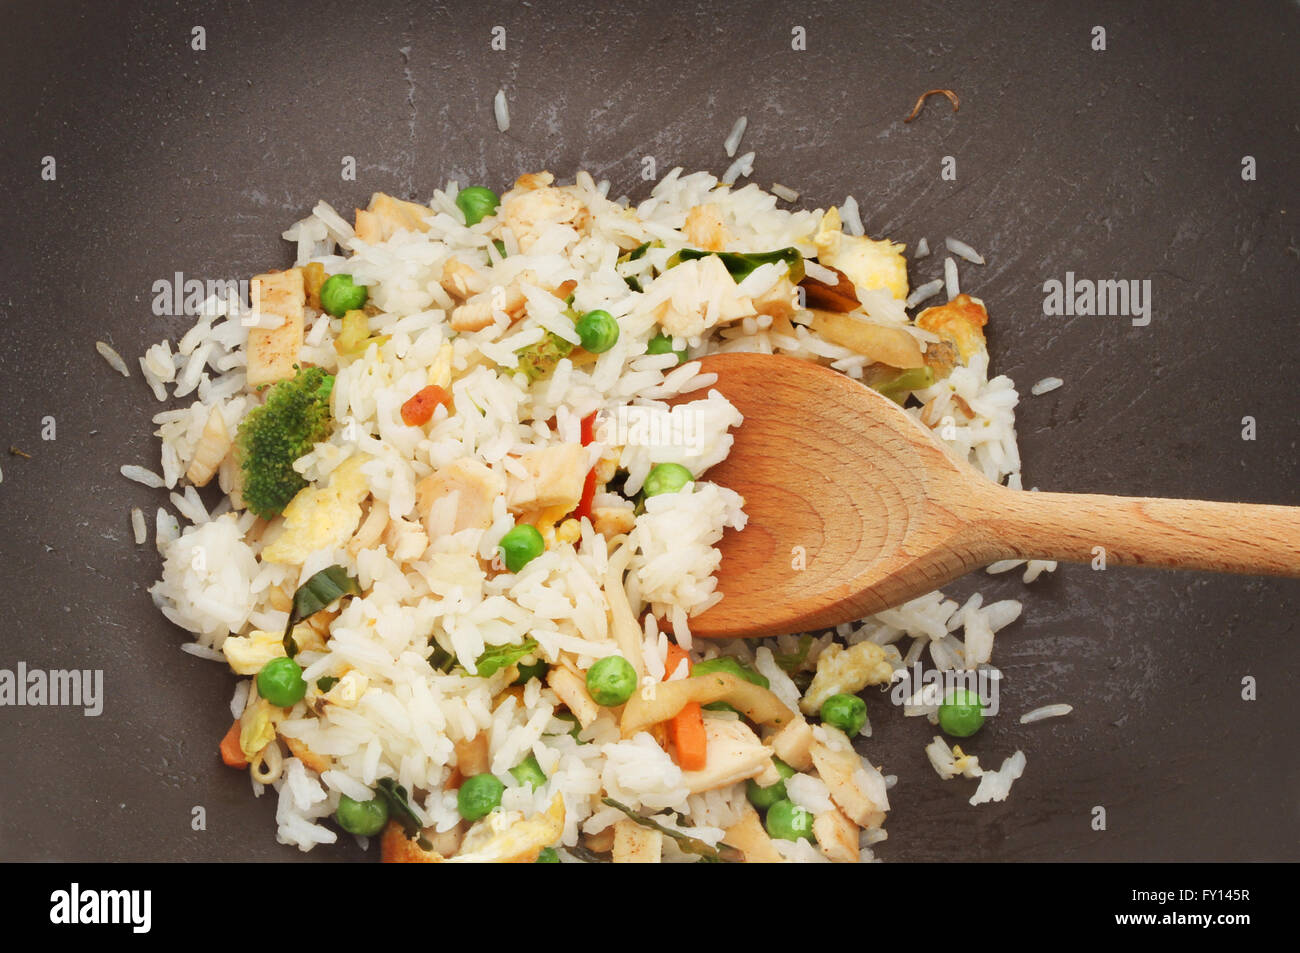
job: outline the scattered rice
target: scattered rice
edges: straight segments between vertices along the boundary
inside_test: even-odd
[[[733,185],[738,178],[751,176],[753,169],[753,165],[756,154],[753,150],[735,159],[724,173],[720,181],[725,185]]]
[[[1032,395],[1039,396],[1059,388],[1064,384],[1063,379],[1056,377],[1047,377],[1036,382],[1030,389]]]
[[[940,293],[944,289],[944,279],[935,279],[916,288],[908,297],[905,302],[906,309],[912,309]]]
[[[165,484],[164,480],[154,472],[146,468],[136,465],[124,465],[120,467],[120,472],[124,477],[152,488],[163,488]]]
[[[845,198],[840,209],[843,229],[846,233],[856,236],[864,236],[865,230],[860,215],[858,204],[854,196],[850,195]]]
[[[125,362],[118,352],[103,341],[96,341],[95,346],[97,351],[108,363],[124,377],[130,377],[129,370]]]
[[[746,116],[742,115],[736,120],[723,145],[726,154],[729,158],[734,157],[746,129],[748,121]]]
[[[986,771],[981,775],[979,785],[974,795],[969,799],[969,803],[973,806],[992,801],[1005,801],[1015,780],[1022,776],[1026,761],[1023,751],[1017,750],[1014,754],[1006,759],[997,771]]]
[[[494,115],[498,130],[503,133],[509,130],[510,122],[509,112],[504,89],[499,89],[494,98]]]
[[[917,260],[925,258],[930,254],[930,250],[927,239],[923,237],[919,241],[912,257]]]
[[[1029,724],[1056,717],[1061,717],[1069,714],[1074,710],[1070,704],[1051,704],[1034,709],[1021,715],[1018,721],[1022,724]]]
[[[945,237],[945,245],[948,251],[969,262],[979,265],[986,264],[985,259],[967,243],[951,237]]]
[[[944,278],[948,299],[951,300],[960,294],[960,289],[957,266],[953,258],[949,257],[944,260]]]
[[[147,540],[147,527],[144,515],[140,508],[136,507],[131,509],[130,513],[135,545],[141,545]]]
[[[777,183],[773,183],[770,190],[774,195],[783,200],[792,203],[798,201],[800,193],[781,184]]]

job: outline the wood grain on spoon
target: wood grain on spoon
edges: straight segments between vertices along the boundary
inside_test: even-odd
[[[720,354],[702,359],[703,370],[718,374],[717,389],[745,415],[729,457],[706,476],[744,496],[749,522],[742,532],[727,531],[721,543],[720,603],[690,621],[693,634],[706,637],[746,637],[812,630],[862,618],[940,587],[957,577],[1003,558],[1037,558],[1088,563],[1103,546],[1107,566],[1144,566],[1300,576],[1300,507],[1015,491],[993,483],[943,447],[930,432],[890,400],[842,374],[799,359],[760,354]]]

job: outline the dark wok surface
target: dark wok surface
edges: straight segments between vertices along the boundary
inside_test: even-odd
[[[98,719],[64,708],[0,708],[0,859],[297,860],[303,855],[274,841],[274,800],[251,798],[246,776],[220,766],[215,745],[229,724],[230,673],[180,652],[182,633],[156,614],[145,591],[160,569],[153,546],[132,546],[128,508],[155,509],[165,497],[120,477],[121,463],[158,464],[150,417],[160,409],[139,378],[114,375],[92,347],[101,338],[134,360],[162,336],[177,338],[191,322],[151,314],[152,282],[174,274],[237,279],[293,260],[279,233],[321,198],[346,211],[377,190],[420,199],[452,177],[500,188],[524,170],[588,171],[639,199],[641,159],[720,172],[728,165],[720,145],[738,114],[751,119],[742,149],[757,149],[754,181],[799,189],[808,208],[858,196],[868,233],[941,248],[945,234],[963,237],[988,257],[988,267],[962,266],[963,287],[989,303],[994,370],[1012,375],[1024,396],[1017,416],[1027,484],[1049,489],[1298,504],[1294,368],[1298,253],[1295,3],[747,3],[717,0],[682,5],[431,3],[7,4],[2,53],[3,347],[0,351],[0,448],[17,445],[34,459],[0,455],[0,556],[7,592],[0,667],[103,669],[106,707]],[[868,697],[875,733],[864,749],[900,778],[880,855],[889,860],[1298,859],[1300,851],[1295,758],[1295,581],[1068,567],[1025,588],[1016,577],[970,577],[949,593],[1024,598],[1025,615],[997,639],[1005,708],[970,746],[992,767],[1019,746],[1029,762],[1008,803],[968,807],[973,781],[940,782],[924,760],[930,725],[895,715],[884,696]],[[1070,271],[1081,277],[1152,280],[1154,312],[1148,328],[1119,317],[1044,317],[1042,283]],[[901,123],[919,92],[942,85],[961,94],[960,113],[933,99],[918,122]],[[1062,700],[1077,709],[1070,718],[1021,727],[1020,712]],[[499,135],[490,106],[498,86],[508,93],[513,126]],[[1028,386],[1049,374],[1065,379],[1062,390],[1031,398]],[[942,273],[939,253],[912,269],[914,284]],[[352,844],[311,853],[310,860],[361,858]],[[489,51],[490,29],[507,27],[508,51]],[[357,157],[357,182],[340,180],[341,156]],[[1241,181],[1242,156],[1257,158],[1259,181]],[[1090,50],[1091,27],[1106,26],[1108,50]],[[808,51],[789,49],[793,26],[807,28]],[[1241,700],[1243,676],[1258,679],[1258,701]],[[957,158],[956,182],[939,179],[944,155]],[[44,155],[57,158],[57,181],[40,180]],[[207,51],[189,47],[194,24],[207,29]],[[1258,440],[1240,439],[1244,416],[1257,418]],[[1107,808],[1108,830],[1089,827],[1095,805]],[[206,809],[206,831],[191,830],[193,807]],[[56,418],[57,440],[41,440],[44,417]]]

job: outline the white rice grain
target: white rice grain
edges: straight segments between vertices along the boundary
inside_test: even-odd
[[[140,508],[135,507],[130,510],[131,523],[133,530],[134,541],[136,545],[141,545],[147,540],[147,527],[144,515]]]
[[[944,263],[944,278],[948,299],[952,300],[960,294],[960,289],[957,266],[954,258],[948,257]]]
[[[735,122],[723,145],[726,154],[729,158],[734,157],[746,129],[748,121],[746,116],[742,115]]]
[[[913,257],[916,260],[922,259],[929,256],[930,250],[927,239],[923,237],[917,244]]]
[[[499,89],[494,98],[494,113],[497,126],[499,131],[503,133],[509,130],[510,124],[509,112],[504,89]]]
[[[118,352],[106,343],[98,340],[95,345],[97,351],[108,363],[124,377],[130,377],[129,370],[125,362]]]
[[[1019,720],[1020,724],[1029,724],[1056,717],[1060,717],[1070,714],[1074,708],[1068,704],[1051,704],[1034,709],[1020,716]]]
[[[985,259],[973,248],[968,244],[958,239],[945,237],[945,246],[949,252],[969,262],[979,265],[986,264]]]
[[[756,154],[753,150],[735,159],[724,173],[721,179],[721,183],[729,186],[734,184],[738,178],[747,177],[752,174],[754,161]]]
[[[792,203],[797,201],[800,197],[800,193],[779,183],[773,183],[770,189],[771,193],[783,200]]]
[[[1030,392],[1035,396],[1039,396],[1059,388],[1064,384],[1063,379],[1056,377],[1048,377],[1040,380],[1031,387]]]
[[[165,484],[163,479],[156,473],[146,468],[136,465],[123,465],[119,471],[124,477],[152,488],[163,488]]]
[[[938,294],[944,287],[944,279],[935,279],[915,288],[905,301],[905,308],[910,309],[914,308]]]
[[[844,232],[854,236],[864,236],[865,230],[860,215],[859,205],[854,196],[850,195],[845,198],[840,210]]]

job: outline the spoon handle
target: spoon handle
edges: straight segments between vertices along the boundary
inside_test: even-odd
[[[1104,549],[1105,564],[1300,576],[1300,507],[1206,501],[1018,491],[996,486],[981,520],[998,546],[1016,557],[1051,559],[1073,562],[1095,562]]]

